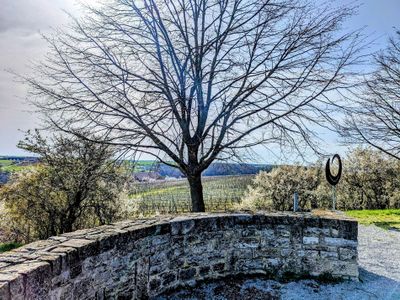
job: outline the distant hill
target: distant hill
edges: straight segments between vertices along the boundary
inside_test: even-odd
[[[38,162],[39,158],[38,157],[24,156],[0,156],[0,164],[2,160],[3,161],[20,162],[30,162],[34,163]]]
[[[203,172],[203,176],[218,176],[237,175],[241,175],[256,174],[260,171],[270,171],[273,167],[273,165],[261,164],[249,164],[227,163],[212,163],[210,167]],[[137,164],[141,172],[157,172],[160,176],[165,177],[183,177],[183,174],[176,168],[160,163],[141,165],[140,160]]]
[[[148,160],[140,160],[142,161],[131,162],[134,166],[133,173],[135,178],[139,180],[149,177],[148,178],[156,180],[167,177],[171,177],[180,178],[185,176],[177,169],[159,162]],[[256,174],[260,171],[270,171],[273,167],[273,165],[263,164],[253,164],[225,163],[217,162],[212,164],[203,172],[203,176],[216,176],[239,175],[243,175]],[[39,161],[39,157],[7,156],[0,156],[0,184],[4,184],[8,181],[10,173],[20,170],[25,167],[35,164]]]
[[[260,171],[270,171],[273,167],[272,165],[256,164],[248,164],[228,163],[212,163],[209,168],[204,171],[203,176],[213,176],[236,175],[241,175],[256,174]]]

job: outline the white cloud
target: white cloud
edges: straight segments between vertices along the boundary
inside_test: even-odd
[[[15,146],[19,140],[24,136],[20,130],[24,131],[33,128],[38,127],[38,116],[31,112],[29,107],[24,101],[26,93],[25,87],[16,81],[12,74],[6,71],[11,70],[20,74],[26,74],[30,72],[29,65],[31,61],[40,61],[47,50],[47,45],[39,33],[47,33],[51,31],[51,28],[59,27],[68,22],[68,18],[63,9],[74,14],[78,13],[76,2],[69,0],[0,0],[0,142],[0,155],[5,154],[22,154]]]

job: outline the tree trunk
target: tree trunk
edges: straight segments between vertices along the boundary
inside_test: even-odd
[[[72,218],[68,218],[63,225],[62,231],[64,231],[61,233],[65,233],[72,232],[73,230],[73,226],[74,220],[73,222]]]
[[[188,179],[190,187],[191,200],[192,208],[192,212],[204,212],[205,210],[204,200],[203,195],[203,189],[201,179],[201,174],[197,175],[191,176],[188,176]]]

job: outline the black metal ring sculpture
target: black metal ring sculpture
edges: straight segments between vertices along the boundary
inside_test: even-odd
[[[340,179],[342,171],[342,164],[340,156],[337,154],[335,154],[332,159],[332,164],[335,159],[339,159],[338,160],[339,167],[337,175],[335,176],[331,174],[330,165],[330,157],[327,161],[325,169],[326,177],[326,178],[329,184],[330,184],[333,186],[337,185]]]

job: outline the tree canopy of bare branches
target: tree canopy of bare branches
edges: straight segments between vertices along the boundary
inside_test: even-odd
[[[394,37],[389,40],[389,44],[387,48],[374,57],[376,69],[371,76],[366,78],[361,92],[358,98],[352,99],[356,105],[349,109],[346,125],[342,129],[342,133],[347,143],[363,143],[374,147],[395,158],[400,160],[400,31],[397,31]]]
[[[89,8],[84,18],[73,20],[71,27],[47,38],[51,48],[47,60],[38,66],[34,78],[26,78],[32,88],[32,95],[54,126],[69,132],[79,131],[84,128],[104,137],[108,143],[151,154],[163,162],[178,168],[186,175],[190,183],[193,211],[205,211],[200,174],[216,159],[229,158],[235,151],[262,143],[293,144],[304,140],[312,146],[313,127],[330,118],[328,103],[333,92],[348,85],[347,77],[358,49],[357,32],[342,32],[342,24],[353,12],[353,8],[343,7],[335,9],[305,1],[271,0],[115,0],[98,8]]]

